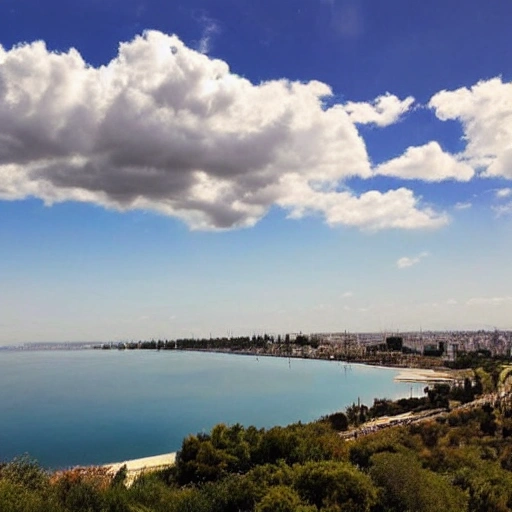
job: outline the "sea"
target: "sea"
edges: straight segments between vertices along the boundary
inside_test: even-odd
[[[358,402],[371,405],[374,398],[396,398],[423,395],[423,384],[394,382],[399,370],[340,362],[198,352],[136,350],[90,350],[33,351],[0,350],[0,463],[27,454],[49,470],[81,465],[94,465],[140,458],[180,450],[183,438],[190,434],[207,433],[216,423],[251,425],[262,428],[299,422],[309,422]]]

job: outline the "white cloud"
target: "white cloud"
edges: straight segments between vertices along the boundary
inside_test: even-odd
[[[452,298],[450,300],[449,298],[446,302],[447,305],[457,305],[458,303],[458,301]]]
[[[499,217],[504,215],[508,215],[512,214],[512,202],[510,202],[501,205],[493,206],[492,209],[496,214]]]
[[[402,257],[397,260],[396,264],[398,268],[404,268],[409,267],[419,262],[421,260],[418,258]]]
[[[402,257],[397,260],[396,265],[399,269],[407,268],[417,264],[423,259],[429,255],[429,253],[427,252],[423,252],[418,255],[414,257]]]
[[[512,188],[503,188],[496,190],[495,196],[499,199],[506,198],[512,195]]]
[[[383,127],[396,123],[404,113],[408,111],[414,102],[414,98],[410,96],[401,101],[397,96],[388,93],[378,97],[372,102],[347,102],[344,107],[353,122],[359,124],[374,124],[378,126]]]
[[[474,173],[473,169],[465,163],[459,161],[451,155],[443,151],[437,142],[432,141],[423,146],[417,147],[409,147],[403,155],[388,161],[376,167],[374,171],[377,174],[396,177],[403,179],[413,179],[433,182],[437,182],[449,179],[464,181],[468,181],[473,177]]]
[[[224,229],[254,225],[274,203],[288,209],[292,218],[313,212],[324,216],[329,225],[345,225],[372,229],[393,228],[413,229],[439,227],[447,222],[447,216],[424,206],[411,190],[369,191],[357,196],[347,191],[335,192],[344,179],[353,176],[369,178],[372,174],[365,144],[344,106],[338,104],[326,109],[323,99],[332,94],[328,85],[315,81],[304,83],[276,80],[256,85],[230,71],[227,64],[186,47],[177,37],[151,30],[120,46],[118,57],[98,69],[87,65],[76,50],[58,54],[49,52],[43,42],[21,45],[7,51],[0,47],[0,199],[18,199],[33,195],[49,203],[69,200],[90,202],[121,210],[149,209],[180,218],[194,229]],[[411,102],[387,95],[376,101],[374,122],[384,125],[395,121]]]
[[[286,176],[282,181],[283,188],[276,204],[289,209],[291,218],[300,218],[308,214],[319,213],[323,215],[330,226],[344,225],[373,230],[392,228],[408,229],[437,228],[447,224],[449,219],[446,214],[433,212],[429,207],[418,208],[419,201],[410,190],[402,188],[385,192],[371,191],[356,196],[349,192],[316,192],[297,176]]]
[[[504,177],[512,180],[512,147],[510,148],[504,149],[501,153],[491,164],[488,168],[485,175],[489,177],[495,177],[493,176]]]
[[[349,291],[345,292],[344,292],[341,297],[344,298],[351,298],[353,296],[353,292]]]
[[[364,313],[369,311],[371,309],[369,308],[362,307],[356,308],[355,308],[348,306],[344,306],[343,309],[344,311],[351,312]]]
[[[434,109],[437,117],[442,120],[458,120],[462,123],[466,147],[462,155],[473,167],[484,169],[484,176],[499,176],[512,179],[512,83],[503,83],[501,77],[479,82],[469,89],[465,87],[452,91],[442,91],[433,96],[428,105]]]
[[[464,210],[469,209],[472,207],[472,203],[470,202],[457,202],[454,206],[455,209],[458,210]]]
[[[471,306],[478,305],[482,305],[499,306],[506,305],[512,302],[512,296],[502,296],[500,297],[478,297],[469,299],[466,304]]]

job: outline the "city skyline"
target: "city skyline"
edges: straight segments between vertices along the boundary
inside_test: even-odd
[[[61,0],[15,2],[6,0],[0,10],[0,345],[33,341],[89,341],[241,335],[253,332],[362,332],[440,330],[512,329],[512,267],[512,35],[508,27],[512,6],[504,2],[488,5],[472,0],[462,9],[455,0],[418,5],[402,0],[379,4],[361,0],[233,1],[151,2],[92,2],[75,7]]]

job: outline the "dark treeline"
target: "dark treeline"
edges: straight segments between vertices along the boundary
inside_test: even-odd
[[[176,339],[176,348],[183,350],[191,349],[210,350],[228,350],[241,351],[262,348],[266,348],[268,344],[274,342],[274,338],[268,335],[261,336],[221,338],[195,339]]]
[[[297,335],[292,342],[289,335],[281,336],[276,336],[265,334],[261,335],[230,337],[202,338],[185,338],[173,340],[156,340],[132,342],[109,343],[103,344],[101,348],[106,349],[112,349],[112,348],[133,350],[137,349],[156,350],[219,350],[242,351],[251,351],[259,349],[266,349],[270,344],[282,346],[300,346],[298,347],[308,346],[317,347],[319,342],[304,335]]]

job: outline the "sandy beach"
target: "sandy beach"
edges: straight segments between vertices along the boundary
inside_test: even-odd
[[[164,454],[142,458],[106,464],[101,467],[107,468],[110,474],[115,475],[124,464],[127,468],[127,476],[126,485],[130,486],[138,475],[146,471],[153,471],[166,468],[174,464],[176,459],[176,452],[173,452]]]
[[[439,371],[430,369],[401,368],[399,373],[394,380],[398,382],[416,382],[427,383],[444,382],[449,383],[454,380],[454,376],[448,372]]]

